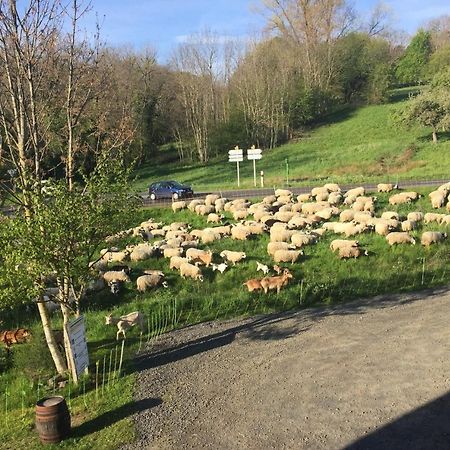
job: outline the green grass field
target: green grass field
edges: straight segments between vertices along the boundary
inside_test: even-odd
[[[286,168],[285,159],[289,158],[289,184],[293,186],[314,185],[326,180],[343,183],[447,178],[450,171],[450,141],[448,133],[441,133],[438,145],[432,145],[430,130],[418,127],[414,129],[401,128],[390,120],[391,110],[404,101],[411,88],[395,90],[390,104],[345,109],[328,116],[324,122],[313,129],[305,132],[297,142],[292,142],[272,150],[263,150],[263,158],[257,162],[257,171],[264,170],[266,187],[281,186],[286,183]],[[195,191],[230,189],[236,189],[236,164],[227,162],[228,149],[224,147],[224,157],[211,161],[206,165],[197,164],[165,163],[165,159],[169,157],[165,149],[156,159],[137,170],[134,186],[138,191],[145,191],[149,184],[157,180],[172,179],[192,185]],[[244,161],[241,165],[241,188],[253,188],[253,167],[251,161]]]
[[[371,233],[357,236],[362,245],[371,255],[355,260],[340,260],[329,249],[329,243],[339,235],[325,234],[316,245],[307,247],[299,262],[288,266],[295,278],[278,294],[248,293],[241,284],[249,278],[262,277],[256,270],[256,260],[269,265],[273,263],[266,252],[269,234],[238,242],[227,237],[208,246],[213,251],[217,262],[222,259],[217,255],[224,249],[244,250],[248,259],[222,274],[203,268],[205,282],[183,280],[176,271],[169,270],[167,259],[157,257],[133,265],[132,282],[115,298],[106,290],[87,298],[82,307],[87,321],[87,329],[92,367],[90,378],[78,387],[66,387],[61,393],[70,399],[74,425],[74,434],[70,439],[53,448],[98,449],[118,448],[120,444],[131,440],[134,434],[130,416],[133,410],[132,393],[134,370],[132,359],[142,343],[151,337],[146,334],[140,339],[138,330],[130,330],[125,349],[126,359],[122,375],[104,386],[104,392],[96,388],[95,363],[99,361],[100,369],[111,357],[116,366],[116,328],[104,324],[104,316],[111,311],[116,315],[138,310],[148,316],[149,332],[156,335],[173,328],[204,321],[322,305],[334,305],[355,299],[379,294],[409,291],[450,283],[450,241],[427,248],[417,245],[405,245],[389,247],[384,237]],[[7,327],[29,326],[35,333],[31,343],[14,347],[11,361],[0,351],[0,450],[25,446],[30,449],[41,448],[33,426],[33,405],[38,398],[53,392],[53,388],[46,386],[51,364],[38,330],[40,326],[35,312],[27,313],[21,308],[10,312],[4,319]],[[186,221],[196,228],[206,228],[206,218],[194,214],[187,210],[174,214],[169,208],[143,209],[135,219],[136,224],[150,217],[167,224],[173,221]],[[165,272],[169,286],[143,294],[137,292],[134,281],[144,268],[160,269]],[[414,204],[390,208],[387,194],[378,194],[376,215],[385,210],[396,210],[403,214],[413,210],[431,211],[431,205],[426,195]],[[425,230],[450,230],[443,225],[427,224],[412,233],[417,238]],[[119,242],[120,247],[137,238],[130,238]],[[422,189],[425,195],[430,190]]]

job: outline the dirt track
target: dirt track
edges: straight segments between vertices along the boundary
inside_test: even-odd
[[[333,308],[311,309],[289,314],[259,317],[248,320],[205,324],[185,329],[165,336],[138,361],[139,381],[136,399],[156,398],[163,400],[158,406],[141,411],[135,418],[140,439],[129,448],[166,448],[257,449],[276,448],[305,449],[450,449],[450,286],[443,289],[416,294],[376,298]]]

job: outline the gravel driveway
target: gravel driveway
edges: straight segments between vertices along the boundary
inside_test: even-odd
[[[319,308],[278,315],[262,316],[246,320],[209,323],[191,327],[166,335],[139,357],[137,362],[138,380],[136,399],[159,398],[161,403],[134,416],[139,437],[138,441],[125,448],[198,449],[343,449],[450,449],[450,287],[420,293],[373,298],[331,308]]]

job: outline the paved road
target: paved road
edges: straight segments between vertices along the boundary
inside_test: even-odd
[[[320,308],[244,320],[202,324],[162,336],[161,341],[138,359],[136,401],[143,409],[134,417],[140,439],[126,449],[271,449],[432,450],[448,450],[450,446],[450,327],[447,320],[450,315],[450,286],[422,293],[379,297],[330,308]]]
[[[255,188],[257,189],[233,190],[229,190],[219,191],[215,190],[195,193],[195,197],[204,197],[206,194],[211,193],[222,195],[223,197],[231,199],[240,197],[249,198],[263,197],[274,193],[274,188]],[[439,180],[405,181],[398,183],[401,189],[421,187],[427,187],[438,186],[449,181],[448,179],[441,179]],[[139,194],[144,198],[144,206],[169,206],[172,200],[168,199],[155,201],[149,200],[147,193],[144,192]],[[295,195],[310,192],[312,188],[319,185],[317,182],[314,186],[290,187],[289,188]],[[350,185],[341,185],[342,190],[346,190],[358,186],[363,186],[370,191],[376,191],[377,184],[352,184]]]

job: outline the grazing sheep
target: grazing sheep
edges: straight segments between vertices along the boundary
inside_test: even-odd
[[[395,194],[390,197],[389,200],[389,204],[394,205],[404,204],[407,203],[411,203],[412,200],[411,197],[402,192],[402,193]]]
[[[193,248],[191,248],[186,251],[186,256],[189,262],[198,263],[206,266],[207,267],[212,264],[212,259],[213,255],[211,251],[201,250]]]
[[[434,191],[429,194],[429,195],[431,202],[432,207],[435,209],[442,208],[445,204],[446,200],[446,196],[443,192],[439,191]]]
[[[307,202],[311,200],[311,194],[309,193],[305,193],[303,194],[299,194],[297,197],[297,201],[298,203]]]
[[[182,278],[190,277],[191,278],[203,282],[204,279],[202,274],[200,268],[196,266],[189,263],[182,263],[180,267],[180,274]]]
[[[348,190],[344,195],[344,197],[357,197],[365,195],[365,188],[363,187],[358,187]]]
[[[175,213],[182,210],[187,208],[187,203],[184,201],[178,201],[172,203],[172,209],[174,213]]]
[[[252,292],[263,289],[261,284],[261,280],[259,279],[250,279],[243,283],[243,286],[246,286],[248,290],[248,292]]]
[[[130,252],[126,250],[124,251],[116,251],[118,252],[113,251],[109,251],[104,254],[103,254],[102,258],[104,261],[111,262],[123,262],[129,259]]]
[[[381,183],[377,185],[377,191],[380,192],[391,192],[396,187],[391,183]]]
[[[228,267],[229,266],[225,263],[215,264],[213,262],[212,266],[212,270],[215,271],[220,271],[218,272],[223,273]]]
[[[410,236],[407,232],[390,232],[386,237],[387,243],[391,246],[398,244],[402,244],[409,243],[415,245],[416,242],[414,238]]]
[[[244,252],[240,252],[227,250],[223,250],[220,254],[221,257],[226,261],[230,263],[233,263],[233,266],[244,259],[246,259],[246,253]]]
[[[231,226],[229,225],[222,225],[224,226],[220,226],[212,228],[215,234],[220,235],[220,237],[229,236],[231,235]]]
[[[401,227],[402,231],[407,232],[411,231],[417,228],[417,222],[410,220],[406,220],[402,222],[401,223]]]
[[[266,230],[267,232],[268,228],[265,224],[259,223],[254,223],[247,223],[247,225],[246,226],[252,235],[262,235]]]
[[[355,259],[363,255],[368,256],[368,252],[367,251],[363,251],[360,247],[351,246],[347,246],[345,247],[341,247],[340,246],[338,255],[340,259],[344,259],[355,258]]]
[[[424,214],[421,212],[409,212],[406,219],[415,222],[419,222],[423,220],[424,218]]]
[[[211,213],[214,213],[215,211],[215,207],[211,205],[204,205],[200,204],[195,207],[195,212],[197,215],[206,216]]]
[[[106,321],[106,325],[117,325],[118,329],[116,337],[117,341],[119,338],[119,334],[122,334],[124,339],[126,338],[125,332],[137,324],[140,328],[142,334],[145,329],[145,316],[141,313],[137,311],[115,318],[110,314],[105,317]]]
[[[292,203],[292,197],[290,196],[279,196],[276,201],[282,204],[287,204]]]
[[[296,233],[291,236],[291,240],[292,244],[299,248],[306,245],[316,244],[317,242],[317,237],[310,234]]]
[[[340,222],[349,222],[353,220],[354,219],[355,211],[352,209],[346,209],[341,212],[339,218]]]
[[[130,282],[132,282],[131,281],[127,273],[123,270],[119,271],[108,271],[102,274],[104,281],[108,283],[113,281]]]
[[[441,224],[446,225],[450,225],[450,215],[445,215],[441,221]]]
[[[265,204],[269,205],[275,202],[277,199],[275,195],[271,195],[263,198],[262,202]]]
[[[316,197],[323,194],[329,195],[329,191],[327,188],[323,187],[313,187],[311,191],[311,195],[312,197]]]
[[[337,240],[333,240],[330,244],[330,249],[334,252],[342,248],[351,247],[359,247],[359,242],[356,240],[351,240],[335,239]]]
[[[180,268],[181,264],[189,262],[187,258],[179,256],[173,256],[170,258],[169,267],[170,269],[174,269],[178,270]]]
[[[316,216],[320,217],[321,219],[328,220],[332,217],[335,216],[340,213],[339,209],[335,207],[329,207],[320,210],[316,212]]]
[[[224,206],[227,201],[227,199],[223,198],[219,198],[214,204],[216,213],[220,213],[220,212],[224,211]]]
[[[427,224],[433,222],[441,223],[445,216],[445,214],[433,213],[426,213],[424,216],[424,222]]]
[[[275,262],[279,263],[280,262],[289,262],[292,264],[297,261],[300,256],[304,254],[302,250],[294,251],[296,250],[277,250],[274,254],[273,258]]]
[[[293,195],[291,191],[290,190],[282,189],[276,189],[275,191],[275,195],[276,197],[285,196],[291,196]]]
[[[256,262],[256,271],[261,271],[266,275],[268,274],[270,270],[268,266],[257,261]]]
[[[182,256],[182,255],[184,251],[182,248],[178,247],[174,248],[170,247],[169,248],[165,248],[163,252],[163,256],[166,258],[170,258],[174,256]]]
[[[334,192],[336,193],[340,193],[341,191],[341,189],[339,185],[335,183],[326,183],[323,187],[329,191],[330,193]]]
[[[427,231],[422,234],[421,239],[421,244],[424,246],[429,246],[434,243],[438,243],[441,242],[447,238],[447,233],[438,232],[434,231]]]
[[[200,205],[205,204],[204,201],[205,200],[195,199],[193,200],[191,200],[187,207],[191,212],[195,212],[195,209],[197,205]]]
[[[224,216],[220,214],[214,213],[210,213],[207,218],[207,223],[220,223],[224,218]]]
[[[309,223],[307,219],[303,217],[299,216],[294,216],[288,223],[288,228],[291,229],[303,229],[308,227]]]
[[[287,223],[297,214],[291,211],[278,211],[278,212],[274,214],[274,219],[275,219],[281,222]]]
[[[93,261],[89,262],[89,268],[92,269],[99,271],[106,271],[107,267],[107,261],[102,260],[104,259],[99,259],[101,260]]]
[[[137,285],[137,290],[140,292],[144,292],[151,288],[156,287],[161,285],[165,288],[169,287],[168,286],[168,282],[164,281],[164,277],[159,276],[158,274],[146,274],[138,277],[136,281]]]
[[[267,277],[263,278],[260,282],[261,286],[266,294],[270,290],[277,290],[278,295],[281,289],[281,288],[287,285],[289,280],[293,278],[292,274],[285,268],[281,276]]]
[[[233,217],[236,221],[245,219],[249,214],[248,210],[246,209],[240,209],[233,211]]]
[[[393,219],[400,220],[400,216],[399,216],[398,212],[392,211],[386,211],[382,213],[381,218],[384,219]]]
[[[251,235],[251,231],[247,227],[241,226],[236,226],[232,228],[231,229],[231,235],[232,239],[237,240],[246,240]]]
[[[291,238],[291,237],[295,232],[295,230],[288,230],[274,229],[276,230],[271,229],[270,232],[270,241],[273,242],[290,242]]]
[[[380,234],[378,235],[387,236],[391,231],[392,233],[393,229],[391,225],[386,221],[388,220],[380,220],[375,223],[375,233]],[[408,230],[404,230],[402,231],[406,231]]]
[[[340,205],[343,201],[343,195],[337,192],[331,192],[328,197],[328,202],[333,206],[335,206]]]
[[[220,196],[216,194],[207,194],[205,198],[205,205],[210,206],[215,205],[215,202],[220,199]]]
[[[205,229],[202,234],[201,236],[201,240],[202,244],[207,245],[212,243],[217,239],[221,237],[215,233],[211,230],[207,230]]]
[[[373,216],[372,213],[371,213],[367,211],[363,211],[361,212],[355,212],[353,220],[354,222],[362,224],[368,224],[371,220]]]
[[[269,242],[267,246],[267,252],[272,258],[273,256],[277,250],[295,250],[295,246],[287,242],[284,242],[277,241],[273,242]]]
[[[131,261],[136,262],[145,260],[155,255],[156,251],[156,249],[152,246],[147,246],[149,245],[145,246],[138,246],[134,248],[130,254],[130,257]]]

